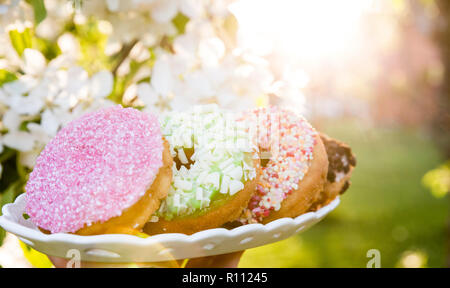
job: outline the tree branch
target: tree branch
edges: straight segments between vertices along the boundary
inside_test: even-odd
[[[129,43],[123,46],[121,50],[117,55],[118,59],[116,64],[113,69],[112,72],[114,76],[117,74],[117,71],[121,65],[129,55],[129,54],[133,48],[138,42],[137,38]]]

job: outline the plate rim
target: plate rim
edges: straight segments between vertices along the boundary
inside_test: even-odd
[[[307,228],[315,224],[336,208],[340,203],[340,198],[339,196],[326,205],[316,211],[307,212],[294,218],[287,217],[274,220],[266,224],[256,223],[243,225],[232,229],[220,228],[207,229],[190,235],[179,233],[167,233],[154,235],[144,238],[132,235],[122,234],[113,234],[91,235],[85,236],[67,233],[46,234],[36,229],[21,224],[17,218],[19,213],[23,214],[26,198],[25,200],[25,193],[18,196],[13,203],[10,203],[3,206],[2,211],[3,215],[0,216],[0,226],[9,232],[15,235],[22,241],[32,243],[31,247],[40,246],[39,248],[46,244],[69,244],[79,246],[89,246],[98,247],[112,245],[117,245],[143,247],[149,247],[152,245],[192,245],[209,240],[218,239],[232,240],[253,233],[257,234],[261,232],[266,235],[271,234],[276,230],[285,227],[288,231],[294,226],[297,232],[289,232],[286,238],[306,230],[304,229],[297,231],[302,225]],[[42,251],[36,247],[36,249],[47,254],[52,255],[49,251]],[[276,242],[283,239],[274,239],[269,243]],[[209,255],[218,255],[211,251]],[[250,247],[259,247],[260,245]]]

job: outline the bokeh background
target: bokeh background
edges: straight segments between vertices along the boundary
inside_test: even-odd
[[[445,0],[301,0],[295,1],[255,0],[219,1],[197,0],[101,0],[79,1],[49,0],[2,0],[0,4],[0,119],[1,206],[10,202],[20,194],[37,155],[45,145],[65,123],[89,111],[117,103],[153,112],[183,109],[186,105],[215,102],[226,109],[241,110],[272,104],[288,106],[301,112],[319,130],[350,145],[358,160],[349,190],[342,196],[340,206],[321,222],[306,232],[283,241],[246,251],[239,267],[367,267],[367,250],[376,249],[380,251],[382,267],[450,267],[449,189],[450,185],[450,2]],[[0,264],[4,267],[50,267],[48,260],[0,229]]]

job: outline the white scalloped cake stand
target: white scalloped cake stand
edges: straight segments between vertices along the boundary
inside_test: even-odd
[[[46,254],[66,258],[69,250],[74,249],[78,250],[83,261],[123,263],[130,262],[156,262],[216,255],[234,252],[268,244],[284,239],[305,230],[318,222],[326,215],[337,207],[340,202],[339,198],[315,212],[310,212],[294,218],[284,218],[273,221],[265,225],[261,224],[253,224],[245,225],[229,230],[222,228],[211,229],[188,235],[175,233],[155,235],[144,239],[134,236],[122,234],[115,234],[88,236],[82,236],[64,233],[59,233],[48,235],[41,232],[30,220],[23,217],[25,205],[25,195],[20,195],[14,203],[5,205],[2,210],[3,214],[0,218],[0,224],[5,230],[14,234],[25,243],[37,250]]]

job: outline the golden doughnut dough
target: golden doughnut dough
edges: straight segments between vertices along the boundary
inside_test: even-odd
[[[215,228],[222,226],[225,223],[237,219],[247,205],[254,193],[256,188],[256,184],[259,176],[259,169],[257,169],[257,174],[256,178],[244,184],[244,189],[226,199],[223,203],[206,208],[202,211],[201,215],[188,216],[174,219],[170,221],[160,218],[158,222],[149,222],[144,226],[143,231],[149,235],[164,233],[183,233],[189,235],[203,230]],[[255,167],[259,167],[256,160],[255,162]]]
[[[206,213],[196,217],[189,217],[189,216],[169,221],[160,218],[158,222],[148,222],[143,229],[144,233],[151,235],[163,233],[181,233],[189,235],[200,231],[219,227],[225,223],[236,219],[247,205],[255,190],[256,180],[251,180],[250,182],[246,183],[243,190],[234,195],[222,205],[214,209],[207,209]]]

